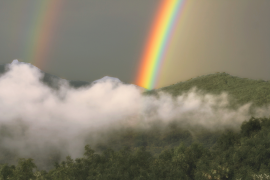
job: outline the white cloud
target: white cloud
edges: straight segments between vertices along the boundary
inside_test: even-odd
[[[20,156],[31,157],[35,154],[44,155],[44,157],[49,154],[50,149],[58,149],[63,155],[62,159],[67,155],[71,155],[73,158],[82,156],[87,137],[91,136],[96,141],[100,140],[99,132],[105,132],[111,129],[115,129],[123,127],[132,126],[135,128],[148,128],[152,123],[159,122],[166,124],[172,121],[177,121],[183,126],[201,126],[211,130],[212,129],[218,130],[227,127],[239,128],[240,124],[245,120],[249,120],[249,113],[250,104],[245,105],[236,110],[231,110],[227,108],[228,102],[228,95],[225,93],[218,95],[202,95],[198,90],[194,89],[174,99],[170,95],[160,92],[159,98],[152,96],[142,96],[140,87],[130,84],[123,84],[118,78],[105,77],[86,87],[75,89],[69,86],[67,80],[59,80],[60,87],[59,90],[52,89],[41,82],[42,74],[39,69],[29,64],[15,61],[8,65],[9,70],[0,77],[0,123],[10,135],[0,136],[1,146],[11,151],[18,150]],[[269,116],[269,108],[256,110],[261,114]]]

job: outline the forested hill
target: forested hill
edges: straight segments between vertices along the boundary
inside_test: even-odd
[[[205,148],[198,143],[194,143],[188,147],[182,143],[178,146],[162,152],[158,157],[154,157],[144,148],[140,148],[133,152],[128,148],[124,148],[119,151],[115,151],[109,148],[98,154],[86,144],[84,155],[80,158],[73,159],[68,155],[65,161],[55,163],[54,168],[49,171],[39,170],[36,166],[32,159],[19,159],[17,165],[0,165],[0,179],[23,180],[29,179],[36,180],[113,180],[185,180],[206,180],[210,179],[219,180],[260,180],[264,180],[269,179],[270,167],[269,159],[270,155],[269,149],[270,145],[269,141],[270,119],[260,119],[251,118],[248,122],[244,122],[241,126],[241,131],[237,133],[230,131],[224,132],[222,135],[211,149]]]
[[[158,89],[146,92],[144,93],[147,95],[152,95],[158,92],[162,91],[174,95],[172,96],[177,96],[189,90],[194,87],[195,87],[204,93],[219,94],[223,92],[227,92],[231,97],[232,103],[232,107],[238,104],[241,105],[251,102],[253,103],[252,107],[256,107],[265,105],[270,103],[270,81],[259,80],[255,80],[246,78],[242,78],[235,76],[230,75],[226,73],[217,73],[213,74],[210,74],[189,79],[189,80]]]
[[[219,94],[223,92],[228,92],[230,99],[230,108],[234,109],[239,106],[247,103],[252,102],[251,110],[250,111],[252,116],[252,109],[261,106],[270,104],[270,82],[268,81],[248,79],[249,78],[242,78],[230,75],[226,73],[216,73],[198,77],[182,82],[177,83],[169,86],[154,90],[145,92],[144,95],[157,95],[158,92],[165,92],[175,96],[181,95],[183,93],[188,91],[194,87],[197,87],[198,90],[203,93],[214,94]],[[135,130],[130,130],[122,134],[121,138],[117,140],[112,140],[112,142],[121,142],[121,145],[116,143],[111,143],[109,147],[113,147],[117,146],[120,147],[123,145],[130,145],[130,142],[133,142],[132,147],[146,146],[151,153],[156,154],[160,153],[164,149],[165,149],[177,146],[181,142],[185,142],[188,146],[195,140],[192,136],[190,131],[181,129],[178,125],[172,123],[169,127],[166,132],[161,133],[156,129],[149,130],[148,132],[132,132]],[[211,147],[216,141],[216,139],[221,135],[217,133],[204,132],[199,136],[197,138],[198,142],[202,143],[206,147]],[[134,137],[132,138],[124,138],[126,137]],[[131,134],[137,134],[135,135],[131,136]]]

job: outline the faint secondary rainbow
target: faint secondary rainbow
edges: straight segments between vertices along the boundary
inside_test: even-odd
[[[35,8],[34,18],[32,24],[31,30],[29,32],[29,37],[30,41],[28,46],[27,49],[25,57],[26,57],[26,61],[33,64],[38,67],[41,67],[46,60],[48,56],[50,46],[53,38],[53,34],[57,19],[61,5],[63,0],[41,0],[36,2],[37,4]]]
[[[169,43],[176,25],[180,20],[181,15],[182,17],[183,10],[187,0],[161,0],[160,4],[158,8],[157,12],[148,37],[140,63],[136,80],[136,84],[147,89],[153,89],[157,83],[158,75],[163,60]]]

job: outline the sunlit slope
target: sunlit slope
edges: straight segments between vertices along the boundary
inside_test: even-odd
[[[196,86],[198,90],[202,91],[202,93],[219,94],[223,92],[227,92],[230,95],[232,103],[232,108],[236,105],[242,105],[252,101],[252,107],[256,107],[265,105],[270,103],[270,81],[247,79],[249,78],[241,78],[236,76],[232,76],[226,73],[215,73],[217,74],[212,74],[201,76],[181,82],[165,87],[159,89],[146,92],[147,95],[155,94],[160,91],[162,91],[173,95],[174,96],[178,96]]]

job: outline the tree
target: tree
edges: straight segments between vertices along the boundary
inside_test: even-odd
[[[5,164],[1,166],[0,171],[0,179],[3,180],[7,180],[7,179],[12,177],[13,176],[13,172],[15,168],[15,166],[9,166],[6,164]]]
[[[261,127],[260,120],[256,118],[252,117],[251,117],[249,121],[242,123],[241,128],[241,134],[246,137],[250,137],[251,134],[257,132],[261,130]]]
[[[13,179],[16,180],[29,180],[34,178],[34,174],[33,171],[34,167],[36,170],[37,166],[34,164],[33,159],[29,158],[30,159],[21,158],[18,160],[18,164],[15,169],[13,175]]]
[[[214,147],[214,149],[220,149],[222,151],[228,150],[229,148],[234,146],[235,144],[239,143],[240,136],[236,133],[232,132],[234,131],[229,130],[228,131],[222,134],[218,140]]]
[[[174,150],[174,155],[172,159],[173,164],[176,165],[173,167],[181,169],[185,174],[188,179],[194,179],[195,177],[195,171],[199,160],[204,154],[206,150],[203,147],[203,146],[197,143],[193,143],[191,146],[187,147],[182,143]]]

